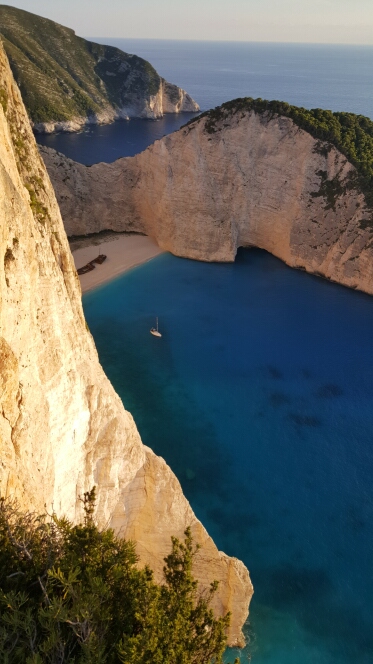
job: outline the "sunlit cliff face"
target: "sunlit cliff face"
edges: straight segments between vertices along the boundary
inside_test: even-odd
[[[205,261],[233,261],[239,246],[255,246],[267,250],[293,267],[301,268],[353,288],[373,293],[373,230],[363,194],[350,186],[350,175],[357,173],[343,154],[328,144],[325,150],[320,150],[320,142],[285,117],[271,117],[249,110],[218,121],[213,131],[209,131],[209,115],[160,140],[135,157],[119,159],[114,164],[97,164],[88,168],[62,157],[45,147],[41,150],[59,200],[68,235],[89,233],[107,229],[145,232],[156,239],[160,247],[177,255]]]
[[[245,620],[252,589],[248,572],[242,563],[219,552],[200,522],[196,518],[183,494],[179,483],[164,461],[143,445],[132,417],[124,408],[100,366],[92,337],[87,329],[82,310],[80,287],[55,196],[42,160],[39,155],[20,95],[11,75],[4,52],[0,47],[0,244],[2,258],[0,268],[0,484],[2,494],[16,496],[23,507],[43,511],[53,509],[75,521],[82,517],[80,495],[95,484],[97,488],[97,519],[100,526],[111,525],[124,536],[136,540],[141,561],[154,567],[156,578],[161,576],[164,556],[169,553],[171,535],[182,537],[186,527],[191,525],[193,536],[202,546],[194,572],[205,586],[215,579],[221,581],[215,607],[221,613],[231,609],[233,616],[230,635],[230,643],[241,642],[241,626]]]

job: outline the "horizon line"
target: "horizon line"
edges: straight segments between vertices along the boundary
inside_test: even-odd
[[[367,47],[373,47],[373,43],[337,42],[331,42],[297,41],[263,40],[246,40],[214,39],[171,38],[157,37],[153,37],[103,36],[83,36],[83,38],[88,40],[101,39],[123,39],[143,41],[156,41],[185,42],[214,43],[257,44],[268,44],[291,45],[325,46],[344,46]]]

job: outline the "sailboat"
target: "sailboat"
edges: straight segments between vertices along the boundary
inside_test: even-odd
[[[158,329],[158,316],[156,319],[156,328],[154,328],[154,327],[150,329],[150,333],[155,336],[160,337],[162,336]]]

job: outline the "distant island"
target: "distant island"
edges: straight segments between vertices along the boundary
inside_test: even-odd
[[[19,9],[5,5],[0,5],[0,34],[14,77],[20,88],[27,111],[35,132],[50,133],[57,131],[75,131],[85,124],[110,123],[117,119],[128,119],[132,117],[155,119],[168,112],[199,111],[199,106],[187,92],[163,79],[149,62],[137,56],[126,53],[117,48],[91,42],[77,36],[73,30],[52,21]]]

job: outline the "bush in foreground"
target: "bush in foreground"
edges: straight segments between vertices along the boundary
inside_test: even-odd
[[[189,528],[185,533],[184,543],[172,537],[172,551],[165,561],[163,585],[155,584],[150,568],[139,570],[136,566],[137,558],[134,544],[117,537],[111,529],[98,530],[93,520],[95,493],[95,489],[84,494],[85,523],[75,526],[65,518],[21,512],[15,502],[0,498],[0,662],[7,664],[220,664],[226,645],[226,634],[230,615],[216,619],[209,605],[218,585],[214,582],[207,593],[200,592],[192,574],[192,563],[198,547],[194,546]]]

